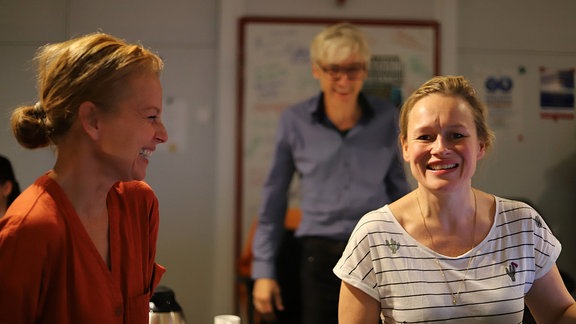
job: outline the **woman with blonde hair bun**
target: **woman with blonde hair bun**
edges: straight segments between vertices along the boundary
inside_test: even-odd
[[[54,166],[28,187],[10,207],[0,222],[0,284],[3,297],[0,306],[0,321],[10,323],[148,323],[149,300],[165,269],[155,262],[159,217],[157,198],[151,188],[143,181],[149,161],[157,145],[165,142],[168,135],[160,117],[162,113],[162,89],[159,76],[164,65],[159,56],[137,44],[129,44],[118,38],[102,33],[96,33],[41,47],[37,52],[38,76],[38,102],[14,109],[10,120],[13,132],[20,145],[31,149],[49,146],[55,148],[56,158]]]

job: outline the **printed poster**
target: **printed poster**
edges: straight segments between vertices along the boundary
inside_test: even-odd
[[[574,82],[575,68],[563,69],[540,67],[540,101],[541,117],[548,119],[573,119],[575,106],[575,91]]]

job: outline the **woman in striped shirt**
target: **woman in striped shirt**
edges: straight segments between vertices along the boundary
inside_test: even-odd
[[[455,76],[440,76],[431,79],[412,94],[403,106],[400,118],[400,140],[403,156],[418,184],[417,188],[399,200],[366,214],[358,223],[334,271],[342,280],[339,305],[339,322],[344,323],[415,323],[434,322],[467,323],[474,322],[497,323],[522,323],[525,302],[538,323],[576,323],[576,303],[566,288],[555,264],[562,247],[539,214],[527,204],[495,196],[471,187],[477,163],[491,146],[494,137],[487,125],[487,111],[466,79]]]

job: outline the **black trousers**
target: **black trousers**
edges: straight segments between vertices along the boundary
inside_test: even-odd
[[[316,237],[304,237],[299,239],[300,245],[300,272],[301,324],[338,324],[338,304],[341,281],[337,276],[335,276],[332,270],[340,258],[346,245],[346,241],[342,241]]]
[[[339,241],[317,237],[306,237],[295,239],[291,230],[284,235],[276,264],[281,292],[285,308],[284,312],[276,310],[277,321],[273,324],[338,324],[338,303],[341,280],[333,274],[332,270],[341,256],[347,241]],[[272,324],[262,320],[260,324]]]
[[[300,244],[294,235],[294,231],[286,230],[283,235],[276,262],[277,274],[277,279],[280,286],[284,307],[283,311],[276,310],[276,314],[277,320],[274,322],[260,321],[261,324],[301,324],[301,304],[300,281],[300,271],[299,267],[301,255],[300,250]],[[250,286],[250,295],[252,290]]]

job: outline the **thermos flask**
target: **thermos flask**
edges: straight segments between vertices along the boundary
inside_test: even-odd
[[[183,312],[180,306],[177,302],[173,290],[165,286],[158,286],[155,290],[150,300],[149,321],[150,324],[185,324],[185,320]]]

